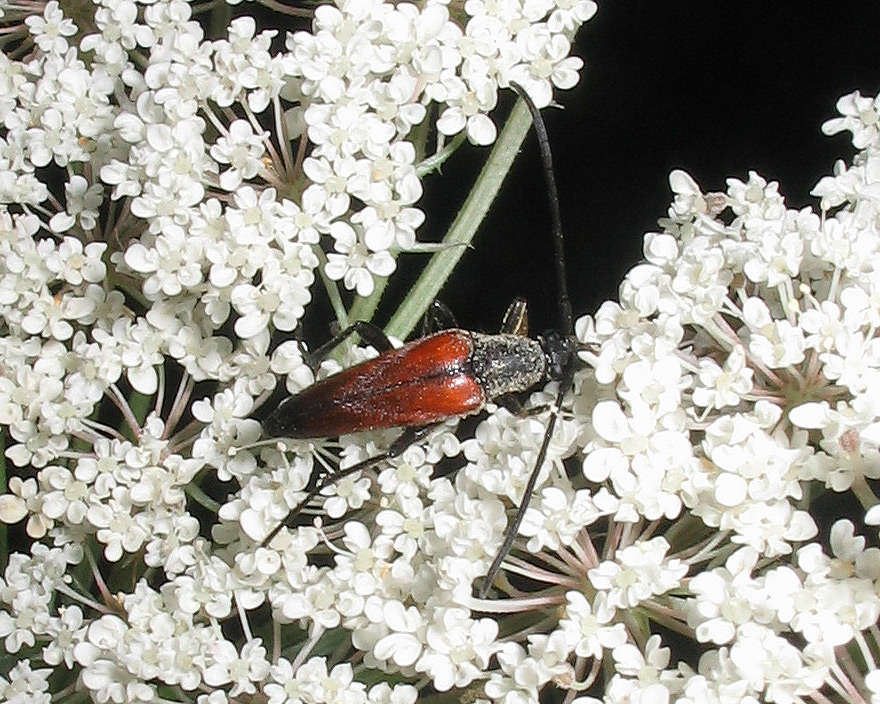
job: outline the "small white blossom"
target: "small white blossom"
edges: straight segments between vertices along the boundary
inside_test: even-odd
[[[325,268],[328,277],[334,280],[342,280],[347,288],[355,291],[362,296],[368,296],[373,291],[374,283],[373,276],[389,276],[396,267],[394,260],[387,251],[371,252],[365,244],[361,242],[355,229],[341,222],[336,222],[331,225],[331,233],[335,242],[335,251],[327,255],[328,262]]]
[[[632,701],[671,702],[681,687],[681,682],[677,672],[666,669],[670,659],[670,648],[660,647],[660,636],[652,635],[646,644],[644,653],[634,645],[629,643],[623,644],[615,648],[612,653],[618,674],[613,677],[608,687],[608,695],[611,701]]]
[[[51,694],[49,690],[49,676],[52,672],[52,668],[45,668],[33,670],[29,661],[21,660],[14,665],[8,672],[8,679],[0,676],[0,696],[5,701],[18,704],[31,701],[35,704],[49,704],[51,700]]]
[[[679,586],[681,580],[687,572],[687,565],[675,558],[667,561],[666,556],[670,544],[663,538],[655,538],[649,541],[627,547],[617,553],[614,561],[603,562],[589,572],[590,581],[596,589],[607,591],[609,604],[619,608],[630,608],[653,595],[659,595]]]
[[[42,51],[49,53],[63,54],[68,48],[66,37],[70,37],[76,34],[77,28],[71,19],[65,17],[57,1],[51,0],[44,7],[43,16],[33,15],[27,17],[25,21],[35,38],[35,42]]]
[[[432,623],[427,626],[426,635],[427,651],[419,659],[415,666],[417,670],[429,675],[438,691],[447,691],[453,687],[463,687],[473,681],[486,666],[495,649],[495,639],[497,635],[497,623],[491,619],[471,620],[463,609],[439,609]]]
[[[211,156],[222,164],[229,164],[230,168],[220,174],[220,188],[231,191],[236,189],[242,181],[252,179],[259,171],[261,167],[261,160],[264,150],[263,142],[267,133],[255,134],[249,122],[242,120],[237,120],[229,126],[229,135],[219,137],[216,143],[210,149]]]
[[[712,409],[720,409],[726,406],[736,406],[741,402],[742,398],[752,390],[754,370],[747,366],[745,353],[743,347],[737,347],[729,355],[722,368],[712,359],[700,359],[699,385],[693,390],[693,399],[695,404],[702,407]]]
[[[604,649],[612,650],[622,645],[626,639],[626,633],[622,623],[610,624],[615,615],[615,610],[601,594],[597,594],[592,606],[581,592],[572,591],[566,594],[567,603],[565,617],[561,619],[559,624],[569,643],[569,647],[580,657],[602,658]]]
[[[852,144],[858,149],[863,149],[875,144],[880,134],[880,104],[877,98],[862,96],[858,90],[840,98],[837,103],[837,110],[843,116],[831,119],[822,125],[822,131],[829,136],[845,131],[853,132]]]

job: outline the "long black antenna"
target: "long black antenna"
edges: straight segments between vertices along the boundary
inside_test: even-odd
[[[517,93],[529,109],[539,144],[550,206],[554,247],[554,254],[560,310],[561,336],[567,337],[573,334],[572,311],[567,289],[563,236],[559,204],[548,134],[541,114],[522,86],[512,81],[510,85]],[[549,419],[542,444],[537,455],[536,462],[523,493],[522,499],[513,520],[509,526],[503,542],[490,566],[479,594],[480,598],[485,598],[515,540],[534,491],[540,471],[547,454],[565,392],[571,387],[575,369],[574,354],[570,347],[564,346],[567,351],[555,401],[555,407]]]
[[[538,139],[550,208],[553,241],[554,245],[554,264],[556,272],[558,298],[560,303],[560,332],[566,335],[571,334],[573,329],[572,309],[567,289],[567,282],[564,253],[564,241],[558,195],[548,134],[541,114],[530,97],[522,86],[511,80],[509,84],[524,102],[530,112],[535,132]]]

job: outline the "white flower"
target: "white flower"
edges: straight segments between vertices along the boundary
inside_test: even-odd
[[[29,510],[28,506],[29,500],[36,497],[37,484],[33,478],[23,481],[20,477],[14,476],[9,479],[9,488],[12,493],[0,495],[0,516],[5,524],[13,524],[18,522],[28,515]]]
[[[349,208],[351,202],[349,192],[352,187],[351,183],[356,175],[357,162],[352,156],[340,156],[331,160],[325,157],[309,157],[303,161],[303,171],[311,179],[312,185],[308,187],[314,191],[314,197],[322,201],[324,207],[331,216],[338,217],[344,214]]]
[[[851,131],[853,135],[852,144],[858,149],[863,149],[875,144],[880,132],[880,98],[863,97],[858,90],[840,98],[837,102],[837,110],[841,113],[842,117],[830,119],[822,125],[822,131],[828,135],[833,135],[843,131]]]
[[[570,2],[564,0],[561,2],[557,2],[548,19],[548,28],[552,33],[573,32],[582,24],[590,19],[597,11],[597,4],[591,0],[577,0]]]
[[[592,606],[581,592],[571,591],[566,594],[567,602],[565,616],[560,619],[559,626],[566,637],[570,648],[580,657],[602,658],[604,649],[612,650],[622,645],[626,639],[626,632],[622,623],[611,623],[615,615],[615,610],[601,593],[597,595]]]
[[[67,231],[78,222],[83,230],[93,230],[97,225],[100,207],[103,201],[104,191],[100,183],[89,184],[87,180],[79,175],[73,175],[65,185],[66,206],[64,211],[57,213],[51,218],[49,225],[53,232],[59,233]],[[86,247],[93,247],[102,243],[92,242]],[[104,277],[102,272],[99,277],[95,282]]]
[[[608,686],[608,696],[613,701],[648,701],[662,703],[673,701],[673,697],[681,688],[681,681],[677,672],[666,670],[670,657],[670,649],[660,647],[660,636],[653,635],[648,640],[642,653],[636,645],[628,643],[616,647],[612,652],[617,672]]]
[[[21,704],[28,702],[35,704],[49,704],[52,699],[49,689],[49,677],[52,672],[52,668],[32,669],[31,664],[28,660],[20,660],[8,672],[8,680],[0,676],[0,698],[7,702]]]
[[[216,686],[233,683],[228,696],[235,697],[241,694],[253,694],[257,691],[254,682],[262,682],[268,674],[271,666],[266,657],[266,652],[259,639],[246,642],[239,653],[231,641],[223,640],[216,643],[212,646],[213,662],[205,669],[204,676],[205,683],[211,686]]]
[[[106,243],[92,242],[84,247],[81,241],[72,237],[65,237],[56,250],[48,255],[45,266],[60,279],[72,285],[79,285],[84,282],[97,283],[102,281],[106,275],[106,267],[102,259],[107,247]]]
[[[743,306],[743,318],[749,329],[749,351],[770,368],[786,367],[803,361],[805,344],[803,330],[787,320],[774,320],[770,314],[769,308],[762,300],[752,297],[747,300]]]
[[[63,54],[68,49],[68,43],[65,37],[70,37],[76,34],[77,29],[72,20],[64,17],[64,14],[56,0],[50,0],[44,7],[43,16],[31,15],[25,18],[25,23],[35,37],[34,41],[41,50],[47,53]]]
[[[138,22],[138,9],[136,4],[130,0],[120,0],[110,5],[97,8],[95,12],[95,25],[102,33],[84,37],[80,47],[85,51],[96,51],[103,62],[112,64],[118,49],[132,50],[137,46],[147,47],[152,46],[155,41],[155,35],[150,28]]]
[[[642,403],[634,404],[629,418],[614,401],[601,401],[592,409],[593,427],[601,437],[615,446],[596,449],[588,454],[583,463],[584,475],[592,481],[611,481],[614,492],[620,500],[617,505],[615,515],[618,520],[633,520],[638,513],[654,519],[664,515],[669,519],[677,515],[681,511],[680,482],[694,464],[692,447],[683,435],[673,430],[658,430],[659,422],[650,408]]]
[[[437,129],[444,134],[451,136],[465,130],[470,141],[477,145],[491,144],[495,139],[497,132],[495,125],[486,113],[493,109],[497,100],[497,88],[494,83],[485,80],[469,86],[459,79],[449,78],[443,81],[447,96],[446,101],[450,106],[441,115],[437,122]]]
[[[433,623],[427,625],[425,637],[427,649],[415,665],[416,670],[428,674],[439,692],[447,691],[453,687],[463,687],[471,683],[488,664],[489,659],[496,649],[495,639],[498,633],[498,622],[488,618],[477,620],[470,619],[463,609],[441,608],[436,612]]]
[[[386,509],[376,515],[376,524],[382,528],[383,534],[394,538],[393,546],[395,550],[407,559],[412,559],[424,543],[428,529],[428,512],[418,498],[401,496],[397,499],[401,511]]]
[[[635,544],[617,552],[614,561],[606,561],[589,571],[589,579],[596,589],[607,591],[609,604],[619,608],[630,608],[653,595],[662,594],[680,585],[680,581],[688,571],[687,565],[677,558],[666,560],[666,554],[670,547],[665,538],[659,537],[647,541]]]
[[[203,276],[199,260],[202,255],[200,242],[190,239],[184,229],[176,226],[168,226],[159,237],[149,239],[145,242],[133,242],[125,252],[125,263],[135,271],[141,274],[149,274],[143,285],[144,294],[151,298],[179,295],[185,288],[194,287],[201,284]]]
[[[527,545],[528,551],[537,552],[545,546],[555,550],[562,545],[570,544],[581,529],[597,521],[600,516],[613,513],[619,505],[612,496],[602,490],[594,498],[587,489],[572,493],[557,487],[548,487],[542,490],[539,504],[534,497],[524,518],[520,531],[524,535],[531,538]]]
[[[220,174],[220,187],[231,192],[238,187],[242,181],[254,178],[262,166],[261,159],[265,150],[263,142],[267,137],[267,133],[255,134],[250,123],[244,120],[236,120],[229,127],[228,135],[220,136],[210,150],[211,156],[222,164],[229,164],[230,168]]]
[[[331,225],[330,230],[335,242],[334,247],[336,251],[328,254],[325,270],[328,277],[334,280],[343,280],[346,288],[356,291],[359,296],[369,296],[375,285],[373,276],[389,276],[396,268],[395,261],[387,251],[370,252],[366,245],[360,242],[355,229],[338,220]]]
[[[746,355],[742,346],[736,346],[726,360],[722,369],[713,359],[701,359],[699,363],[700,367],[699,379],[700,385],[694,388],[693,399],[696,405],[710,409],[720,409],[726,406],[737,406],[745,395],[752,391],[754,370],[746,364]]]
[[[372,654],[380,661],[391,661],[399,667],[409,667],[416,663],[423,651],[424,645],[421,639],[424,635],[424,620],[418,609],[413,606],[406,608],[398,601],[393,600],[383,605],[383,613],[386,624],[391,633],[379,639],[373,647]]]
[[[248,417],[253,409],[252,399],[231,389],[226,389],[214,397],[210,403],[206,400],[193,402],[192,411],[194,417],[206,424],[200,436],[193,445],[193,454],[218,469],[218,478],[222,481],[227,481],[233,477],[244,477],[253,473],[256,466],[256,459],[250,451],[243,449],[239,451],[230,451],[251,444],[259,438],[261,430],[257,421]]]
[[[744,679],[758,692],[766,690],[768,699],[779,700],[808,694],[821,684],[825,674],[821,668],[815,669],[805,662],[803,654],[786,640],[776,634],[769,628],[755,624],[745,624],[741,629],[736,643],[730,648],[730,657]]]
[[[563,34],[553,34],[547,25],[531,24],[517,32],[515,40],[522,62],[509,72],[508,79],[515,81],[524,87],[539,109],[545,107],[551,102],[553,86],[564,89],[572,87],[577,83],[579,70],[583,65],[581,58],[569,56],[571,47],[568,39]]]
[[[133,387],[138,391],[145,394],[151,394],[156,391],[158,384],[158,376],[155,368],[164,360],[160,350],[161,340],[143,319],[139,319],[135,325],[129,325],[128,321],[120,320],[114,327],[115,338],[122,344],[121,357],[122,364],[126,369],[126,374]]]
[[[751,576],[759,557],[757,552],[750,548],[741,548],[728,559],[724,566],[694,576],[689,585],[694,597],[688,605],[688,624],[694,628],[699,641],[720,644],[731,642],[739,625],[757,620],[766,624],[771,621],[772,612],[765,604],[766,597],[762,585]]]
[[[848,521],[839,521],[832,527],[831,542],[835,557],[830,558],[822,553],[820,546],[813,544],[804,547],[798,552],[797,563],[806,572],[805,589],[793,599],[793,607],[787,614],[794,629],[802,633],[808,642],[834,646],[847,644],[865,624],[875,622],[880,613],[880,601],[871,588],[878,566],[878,552],[876,548],[865,550],[865,539],[854,537],[852,524]],[[804,593],[809,594],[809,600],[803,599]]]
[[[870,700],[871,704],[876,704],[880,703],[880,671],[875,669],[869,672],[865,677],[865,683],[870,691],[871,698]]]
[[[340,664],[335,666],[328,672],[325,658],[313,657],[302,664],[294,671],[290,661],[282,657],[272,668],[271,673],[272,681],[265,686],[269,704],[292,704],[305,701],[327,703],[342,701],[360,704],[414,704],[418,692],[414,687],[403,684],[396,684],[392,687],[384,683],[377,684],[368,691],[366,686],[354,679],[351,664]]]

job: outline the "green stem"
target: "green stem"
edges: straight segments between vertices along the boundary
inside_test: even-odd
[[[128,402],[134,416],[137,420],[140,428],[145,423],[147,416],[152,409],[154,400],[153,396],[145,395],[135,391],[131,390],[128,395]]]
[[[466,140],[466,134],[463,132],[458,135],[439,151],[431,156],[424,159],[416,165],[416,172],[420,178],[436,170],[439,170],[442,165],[461,145]]]
[[[319,264],[317,268],[320,274],[332,308],[336,317],[338,325],[342,328],[348,327],[350,318],[343,302],[336,282],[332,280],[326,275],[325,270],[327,261],[325,252],[320,246],[316,245],[312,248],[319,260]]]
[[[354,301],[349,311],[349,321],[372,321],[376,309],[388,283],[388,277],[374,277],[374,290],[369,296],[365,297],[357,296]]]
[[[853,483],[851,489],[860,502],[863,508],[867,510],[878,503],[878,499],[865,480],[863,474],[859,474]]]
[[[409,294],[395,313],[385,330],[389,336],[405,339],[415,327],[439,292],[475,235],[512,165],[531,125],[531,118],[525,105],[520,99],[515,106],[467,200],[462,207],[443,241],[448,247],[434,255]]]
[[[185,493],[199,505],[211,512],[215,514],[219,511],[220,504],[204,492],[199,486],[192,482],[185,487]]]

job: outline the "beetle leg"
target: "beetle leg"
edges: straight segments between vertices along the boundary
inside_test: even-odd
[[[421,332],[423,337],[439,331],[459,327],[451,310],[441,301],[435,299],[426,312],[422,320]]]
[[[391,458],[397,457],[400,455],[413,444],[422,440],[433,430],[441,424],[439,422],[422,426],[405,428],[401,434],[391,445],[385,456]]]
[[[349,337],[356,333],[365,343],[373,346],[381,353],[393,349],[393,345],[382,329],[371,323],[363,321],[357,321],[335,335],[328,341],[313,351],[305,353],[314,371],[318,362],[323,359],[334,349]]]
[[[528,325],[527,302],[523,297],[516,297],[510,304],[503,318],[500,332],[507,334],[514,334],[522,336],[528,336]]]
[[[340,469],[328,474],[313,473],[312,478],[307,486],[306,494],[300,501],[287,515],[282,521],[277,524],[261,542],[261,546],[266,547],[284,526],[288,526],[300,515],[308,504],[326,487],[349,475],[361,470],[366,469],[390,456],[387,452],[364,460],[344,469]]]

